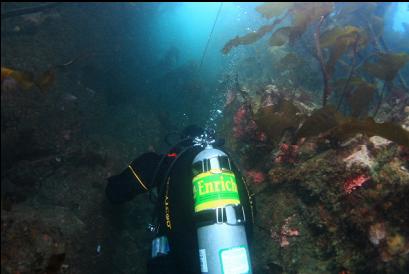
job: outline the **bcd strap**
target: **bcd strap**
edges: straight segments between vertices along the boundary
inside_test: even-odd
[[[211,225],[218,223],[218,224],[225,223],[231,225],[239,225],[244,224],[246,220],[243,205],[228,205],[224,207],[219,207],[215,209],[211,209],[202,211],[195,213],[195,217],[196,225],[199,227]]]

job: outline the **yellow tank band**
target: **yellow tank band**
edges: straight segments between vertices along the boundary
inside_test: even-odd
[[[222,199],[224,200],[219,200],[206,202],[195,206],[195,212],[197,212],[209,209],[214,209],[218,207],[223,207],[230,204],[239,205],[240,203],[241,202],[237,199]]]
[[[129,169],[130,169],[137,180],[145,190],[148,190],[148,188],[144,185],[142,181],[131,166],[132,165],[128,165]]]

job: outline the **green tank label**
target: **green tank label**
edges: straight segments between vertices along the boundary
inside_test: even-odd
[[[229,171],[212,170],[207,172],[199,174],[193,178],[193,189],[195,204],[195,212],[224,206],[230,204],[234,204],[238,205],[240,202],[237,187],[236,179],[233,173]]]

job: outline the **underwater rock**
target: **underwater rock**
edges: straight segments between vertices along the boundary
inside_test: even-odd
[[[373,157],[368,149],[366,145],[360,145],[358,150],[357,150],[347,157],[343,159],[343,160],[348,168],[355,164],[358,165],[372,169],[375,163]]]
[[[317,140],[313,140],[311,139],[307,141],[305,139],[301,139],[298,143],[299,147],[299,157],[300,161],[303,161],[308,159],[314,156],[317,152],[318,146],[317,142],[319,141]]]
[[[290,145],[283,143],[279,145],[279,151],[274,160],[275,163],[284,164],[293,164],[297,162],[298,161],[299,151],[299,146],[297,145]]]
[[[393,142],[390,141],[390,140],[383,138],[379,136],[373,136],[369,138],[370,143],[373,145],[376,150],[378,150],[386,147]]]
[[[369,240],[370,240],[372,244],[376,245],[376,246],[380,244],[380,242],[386,238],[386,228],[385,223],[381,222],[383,223],[377,223],[370,226],[369,231]]]
[[[294,217],[294,215],[287,217],[284,221],[281,227],[279,232],[276,232],[273,227],[270,229],[271,237],[274,240],[278,241],[279,245],[283,248],[288,246],[290,245],[289,238],[290,237],[295,237],[300,235],[299,229],[295,228],[290,228],[290,223]]]
[[[287,175],[289,171],[289,167],[281,166],[271,168],[268,174],[269,176],[269,183],[273,185],[278,184],[283,184],[289,181]]]
[[[236,91],[232,89],[229,89],[226,94],[225,102],[224,107],[227,107],[235,101],[237,97],[236,95]]]
[[[242,104],[236,112],[233,119],[234,123],[233,132],[233,136],[238,139],[243,140],[248,140],[254,137],[257,127],[256,123],[252,119],[250,110],[246,104]]]
[[[66,256],[68,241],[75,241],[75,233],[78,233],[85,225],[71,213],[61,208],[47,208],[35,209],[28,207],[17,207],[8,213],[2,210],[1,219],[1,228],[2,254],[1,267],[8,273],[59,273]]]
[[[248,179],[255,184],[259,184],[265,181],[265,175],[261,171],[253,170],[248,170],[245,174]]]

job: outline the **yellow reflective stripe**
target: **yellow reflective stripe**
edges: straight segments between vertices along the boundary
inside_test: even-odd
[[[201,173],[195,176],[193,179],[194,180],[200,179],[207,176],[217,174],[223,173],[228,174],[232,174],[234,173],[230,171],[225,169],[212,169],[206,172],[202,173]]]
[[[197,212],[208,209],[211,209],[228,205],[228,204],[232,204],[239,205],[240,203],[240,201],[236,199],[222,199],[224,200],[211,201],[200,204],[195,207],[195,212]]]
[[[142,181],[131,166],[129,164],[128,166],[137,180],[142,186],[145,190],[148,190],[148,188],[144,185]]]
[[[256,194],[250,194],[250,192],[248,188],[247,183],[244,177],[243,176],[241,177],[246,190],[249,201],[251,213],[253,226],[255,222],[254,215],[253,199],[252,197]]]

